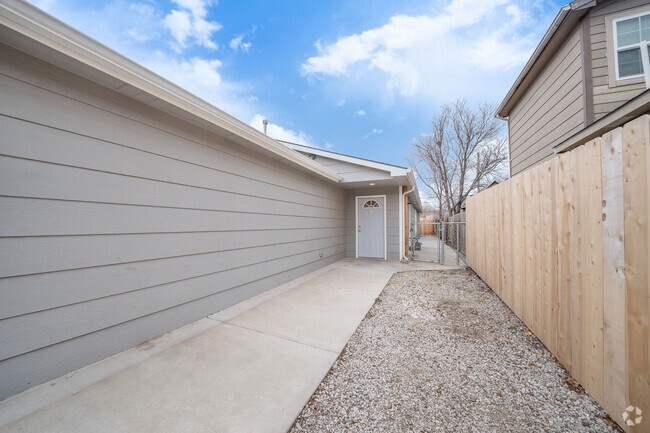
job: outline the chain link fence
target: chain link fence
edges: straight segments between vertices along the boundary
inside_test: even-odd
[[[465,221],[460,221],[461,217],[457,215],[459,221],[443,221],[439,222],[427,221],[420,221],[419,226],[419,230],[413,231],[409,239],[409,253],[412,260],[438,263],[453,266],[466,266],[466,225]]]

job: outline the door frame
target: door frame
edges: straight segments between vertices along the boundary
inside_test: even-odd
[[[387,260],[387,215],[386,211],[387,205],[387,195],[376,194],[374,195],[369,195],[355,196],[355,257],[359,259],[358,232],[359,234],[358,228],[359,224],[358,217],[359,203],[359,199],[375,198],[379,197],[383,198],[384,206],[383,205],[384,223],[384,260]]]

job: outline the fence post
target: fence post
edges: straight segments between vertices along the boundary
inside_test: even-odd
[[[441,222],[437,222],[439,223],[436,223],[436,237],[438,240],[437,245],[438,243],[438,263],[441,263],[441,242],[442,230],[440,226]]]
[[[445,222],[441,222],[442,228],[442,247],[441,264],[445,264],[446,236],[446,224]]]
[[[459,241],[459,231],[460,223],[458,222],[457,221],[455,226],[456,234],[456,265],[458,266],[460,262],[459,252],[460,248]]]

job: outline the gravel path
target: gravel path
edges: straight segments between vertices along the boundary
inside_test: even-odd
[[[577,385],[553,356],[498,297],[469,270],[437,272],[418,271],[393,277],[351,339],[340,357],[296,420],[291,432],[526,432],[622,432],[607,416],[603,409]]]

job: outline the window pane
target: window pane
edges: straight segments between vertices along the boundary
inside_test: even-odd
[[[616,24],[617,34],[617,41],[619,47],[635,44],[640,42],[640,18],[637,17],[626,20],[621,21]]]
[[[641,32],[641,40],[644,41],[650,42],[650,28],[646,29],[643,29]]]
[[[641,52],[639,48],[630,50],[620,51],[618,55],[619,77],[623,78],[628,76],[637,75],[643,73],[641,57]]]
[[[640,22],[641,30],[649,30],[650,28],[650,14],[648,14],[641,17],[640,18]]]
[[[641,36],[641,40],[650,41],[650,14],[646,15],[645,15],[640,18]]]

